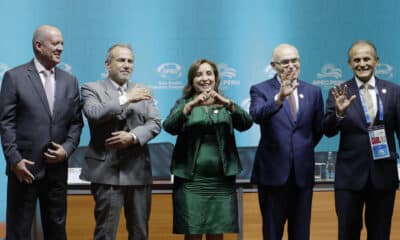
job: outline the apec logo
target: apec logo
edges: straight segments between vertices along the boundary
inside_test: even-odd
[[[163,63],[157,67],[157,71],[162,78],[168,80],[175,80],[179,79],[182,75],[182,68],[179,64],[175,63]]]
[[[11,68],[7,65],[8,64],[0,63],[0,78],[2,79],[4,75],[5,72]]]
[[[266,74],[268,79],[273,78],[275,76],[276,72],[274,68],[272,67],[270,63],[268,63],[265,68],[264,71]]]
[[[375,68],[375,74],[380,76],[381,77],[386,79],[390,79],[393,78],[393,66],[389,65],[390,64],[378,63],[376,67]]]
[[[336,68],[333,64],[326,64],[321,68],[321,72],[319,73],[317,73],[317,78],[321,79],[322,78],[331,78],[338,79],[342,77],[342,71],[340,68]]]
[[[72,66],[66,63],[62,62],[58,64],[58,67],[63,70],[71,74],[72,74]]]
[[[231,67],[227,64],[223,63],[221,63],[217,65],[219,72],[221,80],[221,83],[225,86],[236,86],[240,85],[240,80],[234,79],[237,75],[237,72],[235,68]]]
[[[342,70],[334,65],[335,64],[327,63],[329,64],[324,64],[321,69],[321,72],[316,74],[317,79],[313,80],[312,84],[321,87],[321,89],[323,89],[327,90],[337,85],[339,85],[344,82],[341,78],[342,78]]]

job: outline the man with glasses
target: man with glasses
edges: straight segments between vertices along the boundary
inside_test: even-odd
[[[257,151],[251,180],[258,185],[259,202],[263,221],[263,238],[270,240],[282,239],[285,222],[288,221],[288,231],[289,239],[309,239],[312,196],[314,181],[314,148],[322,137],[323,100],[320,88],[299,80],[300,66],[300,60],[298,52],[294,46],[287,44],[281,44],[274,48],[271,65],[278,72],[273,78],[252,86],[250,90],[251,99],[250,112],[255,123],[260,124],[261,137]]]

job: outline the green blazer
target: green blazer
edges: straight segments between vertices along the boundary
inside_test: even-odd
[[[199,149],[201,142],[201,137],[202,133],[199,126],[203,126],[209,124],[213,125],[216,133],[218,146],[225,176],[230,176],[238,174],[242,169],[237,150],[234,134],[234,129],[241,131],[249,129],[252,125],[252,121],[251,116],[238,105],[235,103],[235,111],[232,113],[223,107],[211,106],[198,106],[193,108],[189,116],[183,115],[183,109],[186,103],[192,99],[180,99],[173,108],[163,123],[163,128],[169,133],[173,135],[177,135],[177,139],[173,153],[171,165],[171,173],[182,178],[191,179],[194,174],[195,162],[197,158]]]

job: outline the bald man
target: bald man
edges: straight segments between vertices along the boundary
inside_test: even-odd
[[[68,73],[56,67],[60,61],[63,50],[63,38],[60,30],[53,26],[43,25],[35,30],[32,42],[35,57],[30,62],[7,71],[3,78],[0,95],[0,122],[3,152],[7,163],[6,172],[8,176],[7,195],[6,240],[25,240],[30,239],[32,222],[36,207],[37,200],[39,200],[44,239],[49,240],[66,240],[66,234],[65,228],[66,212],[67,174],[68,158],[78,145],[83,124],[81,115],[79,91],[77,79]]]
[[[251,87],[250,92],[251,97],[250,112],[255,123],[260,124],[261,137],[255,158],[254,166],[251,180],[258,185],[259,203],[263,221],[263,240],[282,240],[285,222],[288,221],[288,233],[289,239],[301,239],[308,240],[310,233],[310,221],[312,197],[312,191],[314,183],[314,148],[322,137],[321,127],[323,115],[323,103],[321,90],[317,87],[299,80],[300,66],[300,59],[298,51],[294,46],[287,44],[282,44],[274,48],[271,65],[277,73],[273,78],[262,82]]]
[[[338,219],[339,235],[339,240],[359,240],[363,224],[363,211],[365,211],[365,222],[368,240],[390,240],[391,223],[396,191],[398,187],[398,176],[397,165],[398,153],[396,152],[395,135],[399,141],[400,131],[400,87],[393,83],[380,79],[374,75],[379,60],[375,46],[367,41],[356,41],[348,51],[348,65],[353,71],[354,77],[343,84],[332,89],[326,103],[326,112],[323,122],[323,129],[326,136],[332,137],[340,133],[340,141],[336,164],[335,185],[335,206]]]

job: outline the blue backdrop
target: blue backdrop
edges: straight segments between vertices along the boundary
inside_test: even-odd
[[[273,48],[279,43],[286,42],[298,47],[301,57],[302,70],[301,78],[321,87],[325,98],[330,87],[350,78],[352,74],[347,65],[347,51],[353,41],[360,39],[368,39],[376,44],[381,61],[376,71],[380,77],[396,82],[400,56],[400,34],[396,31],[400,25],[400,2],[396,0],[387,0],[379,3],[371,0],[340,0],[332,1],[310,0],[303,1],[287,0],[150,0],[143,1],[137,0],[56,0],[19,0],[7,1],[0,1],[0,18],[2,34],[0,40],[0,80],[6,70],[30,60],[33,56],[31,44],[32,33],[36,27],[42,24],[51,24],[60,28],[63,33],[65,43],[64,52],[60,66],[76,75],[81,83],[101,79],[105,74],[104,62],[106,50],[116,42],[131,43],[135,53],[135,68],[132,80],[146,84],[153,88],[158,107],[164,119],[175,101],[181,94],[182,87],[185,83],[188,68],[192,62],[199,58],[208,58],[219,64],[222,77],[222,87],[225,94],[246,108],[249,106],[249,89],[251,85],[271,77],[274,71],[268,66]],[[1,152],[0,163],[0,222],[5,220],[6,177],[4,173],[5,162]],[[259,138],[258,126],[254,126],[251,130],[236,135],[239,146],[256,146]],[[335,151],[337,147],[337,138],[330,139],[324,138],[317,147],[318,151]],[[153,142],[174,142],[174,138],[163,132]],[[86,125],[82,135],[81,145],[87,145],[89,137]]]

